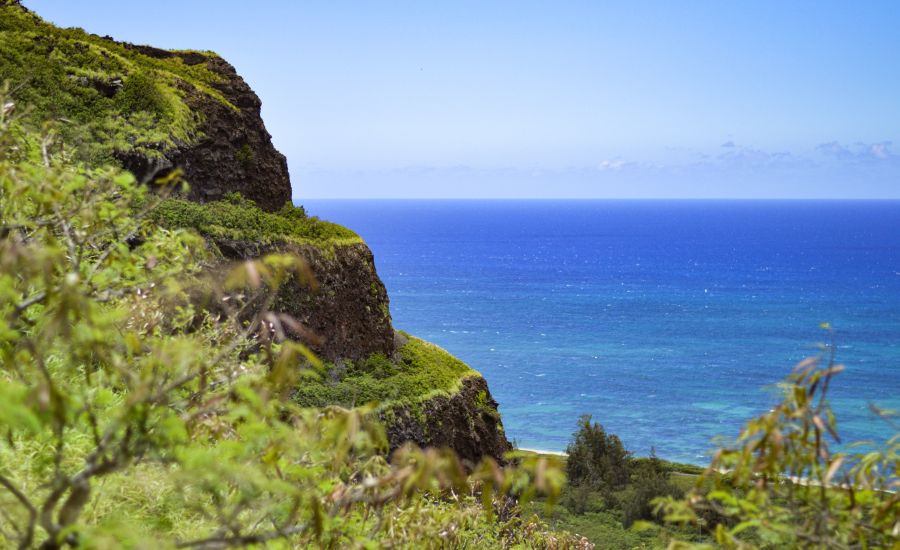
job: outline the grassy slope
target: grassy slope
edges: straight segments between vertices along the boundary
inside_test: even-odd
[[[303,209],[288,206],[277,212],[269,213],[262,210],[250,201],[232,193],[224,200],[202,204],[179,199],[166,199],[151,215],[156,222],[166,227],[191,228],[206,236],[253,242],[262,244],[285,243],[321,245],[347,245],[363,243],[362,239],[354,232],[342,226],[313,217],[307,217]]]
[[[13,98],[19,105],[30,105],[36,121],[59,120],[66,143],[76,148],[80,160],[96,165],[110,162],[112,151],[136,149],[147,155],[160,154],[179,142],[190,143],[196,136],[199,120],[184,100],[191,93],[203,93],[226,104],[226,100],[211,86],[221,78],[203,63],[187,65],[178,56],[166,59],[151,58],[112,40],[87,33],[81,29],[60,29],[6,0],[0,0],[0,74],[14,91]],[[216,56],[208,52],[194,52],[199,58]],[[111,87],[120,87],[116,94],[103,93]]]
[[[137,50],[80,29],[61,29],[5,0],[0,0],[0,75],[15,91],[13,97],[18,105],[29,105],[32,121],[62,121],[58,126],[64,141],[76,153],[76,159],[95,166],[114,163],[113,151],[136,149],[148,156],[158,155],[180,143],[190,143],[196,136],[200,117],[188,108],[187,95],[201,93],[228,104],[212,86],[221,78],[203,63],[189,65],[177,57],[162,59],[145,56]],[[403,360],[385,370],[386,358],[375,357],[351,370],[337,383],[310,383],[298,391],[299,401],[311,405],[365,403],[375,401],[410,403],[455,392],[463,378],[478,374],[444,350],[413,338],[400,351]],[[208,237],[267,244],[288,243],[328,247],[358,244],[364,241],[350,229],[306,215],[302,208],[286,208],[270,214],[236,195],[225,200],[201,204],[179,199],[167,199],[150,216],[163,227],[189,227]],[[107,86],[122,86],[119,91],[111,96],[102,92]],[[200,58],[216,56],[210,52],[191,52]]]
[[[451,395],[460,389],[462,380],[479,374],[440,347],[414,337],[408,337],[408,341],[398,350],[399,360],[395,361],[379,354],[358,363],[339,367],[332,366],[329,374],[321,379],[307,379],[295,392],[294,399],[303,406],[321,406],[329,404],[336,404],[349,407],[377,402],[380,410],[399,405],[416,404],[439,395]]]

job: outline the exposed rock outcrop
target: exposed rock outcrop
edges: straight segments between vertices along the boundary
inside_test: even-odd
[[[212,85],[234,108],[185,84],[186,103],[201,119],[197,140],[164,153],[165,159],[153,159],[134,153],[121,154],[120,159],[127,168],[143,179],[176,167],[181,168],[187,181],[191,182],[189,198],[201,201],[221,199],[227,192],[238,192],[257,203],[264,210],[275,211],[291,200],[291,187],[286,159],[273,145],[261,117],[261,101],[230,64],[218,56],[189,52],[176,52],[149,47],[124,44],[129,48],[149,57],[166,59],[177,57],[186,65],[204,64],[222,78]]]
[[[450,397],[438,396],[426,401],[420,405],[421,411],[413,411],[408,408],[394,409],[383,415],[392,451],[407,441],[412,442],[420,446],[446,447],[454,450],[464,462],[471,466],[477,463],[483,456],[490,456],[501,461],[504,454],[513,448],[505,436],[496,402],[491,395],[485,380],[482,376],[472,376],[463,380],[461,390]]]
[[[335,245],[329,248],[288,244],[261,246],[255,243],[217,239],[216,244],[226,258],[240,260],[258,257],[274,251],[295,253],[306,261],[317,283],[315,288],[295,281],[288,282],[281,290],[275,308],[294,317],[308,329],[313,337],[297,335],[322,358],[332,361],[340,359],[358,360],[375,353],[390,355],[394,352],[394,332],[392,328],[387,291],[377,274],[372,253],[365,244]]]

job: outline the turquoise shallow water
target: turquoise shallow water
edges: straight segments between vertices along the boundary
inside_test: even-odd
[[[900,202],[704,201],[308,201],[309,213],[347,225],[361,234],[373,249],[379,274],[389,290],[394,325],[445,347],[484,374],[499,404],[509,436],[521,446],[563,451],[579,415],[587,412],[621,438],[629,449],[644,455],[653,447],[661,458],[703,464],[716,436],[733,437],[747,418],[768,408],[775,394],[770,386],[783,378],[795,362],[813,353],[824,335],[817,325],[825,320],[835,326],[840,360],[848,366],[832,390],[841,433],[847,439],[884,439],[894,431],[870,412],[869,403],[900,410]]]

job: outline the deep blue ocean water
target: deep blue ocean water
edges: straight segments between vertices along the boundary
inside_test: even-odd
[[[848,366],[833,386],[832,400],[844,439],[886,438],[894,431],[870,412],[869,403],[900,410],[900,202],[774,201],[306,201],[309,213],[349,226],[363,236],[374,252],[377,269],[388,289],[395,326],[442,346],[484,374],[498,403],[508,435],[522,447],[563,451],[580,415],[588,412],[640,456],[654,449],[661,458],[705,464],[715,436],[733,437],[749,417],[768,409],[776,395],[771,386],[787,375],[795,362],[811,354],[826,336],[818,324],[826,321],[835,326],[839,361]]]

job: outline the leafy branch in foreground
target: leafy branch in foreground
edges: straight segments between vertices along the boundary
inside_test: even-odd
[[[684,500],[660,499],[658,505],[670,521],[713,530],[716,542],[726,548],[896,548],[900,541],[900,434],[896,434],[881,447],[857,442],[846,451],[833,452],[831,444],[840,441],[835,417],[826,399],[832,380],[844,367],[835,363],[834,344],[822,346],[822,353],[799,363],[782,387],[783,401],[765,414],[749,422],[733,447],[720,449],[695,489]],[[684,543],[673,543],[670,548],[699,547]]]
[[[318,361],[303,345],[283,338],[297,321],[269,310],[278,287],[290,278],[310,279],[301,259],[286,255],[273,255],[238,265],[219,280],[206,273],[221,273],[202,239],[188,231],[159,228],[146,218],[166,193],[154,193],[116,169],[86,170],[70,163],[49,132],[39,138],[18,131],[13,108],[4,107],[0,120],[0,545],[24,548],[92,547],[97,548],[147,547],[218,548],[259,545],[275,548],[311,545],[329,547],[546,544],[561,548],[591,546],[584,540],[546,532],[542,525],[510,513],[508,495],[526,498],[537,490],[554,495],[562,481],[558,467],[545,458],[524,458],[517,468],[501,468],[489,459],[467,474],[452,452],[407,448],[386,460],[384,431],[366,410],[300,408],[285,397],[307,376],[316,376]]]

